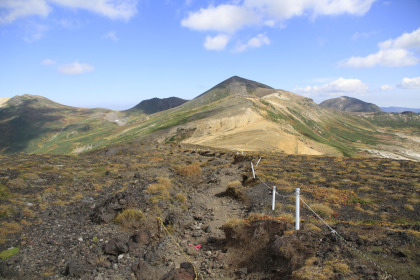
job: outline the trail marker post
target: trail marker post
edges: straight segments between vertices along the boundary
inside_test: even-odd
[[[253,163],[251,161],[251,166],[253,175],[253,179],[255,179],[255,172]]]
[[[275,208],[275,198],[276,190],[276,186],[274,186],[273,189],[272,204],[272,209],[274,212]]]
[[[296,188],[296,210],[295,225],[295,229],[298,230],[300,229],[300,188]]]

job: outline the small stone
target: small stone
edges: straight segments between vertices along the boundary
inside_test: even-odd
[[[125,255],[122,254],[118,255],[118,260],[121,260],[124,256]]]
[[[201,237],[202,236],[202,232],[200,231],[194,231],[192,235],[194,237]]]
[[[78,241],[82,242],[83,240],[83,238],[81,237],[77,239],[79,240]]]
[[[79,278],[90,271],[89,267],[85,264],[78,261],[71,261],[71,262],[67,264],[65,272],[65,276],[66,275]]]
[[[208,227],[207,225],[204,229],[204,232],[209,233],[211,233],[213,229],[212,228],[209,224]]]
[[[208,243],[215,243],[217,240],[215,237],[211,236],[209,236],[207,240]]]

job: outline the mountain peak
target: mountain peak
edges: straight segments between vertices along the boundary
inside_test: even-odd
[[[128,110],[131,111],[135,111],[139,110],[146,114],[151,114],[162,111],[170,109],[181,105],[188,101],[177,97],[162,98],[164,99],[156,98],[157,97],[150,99],[141,101],[141,102],[134,107]]]
[[[232,86],[236,87],[239,85],[241,86],[245,86],[248,93],[249,94],[256,90],[258,88],[260,88],[273,89],[273,88],[267,85],[237,76],[233,76],[218,84],[209,90],[211,90],[217,88],[221,88],[232,87]]]
[[[195,98],[194,100],[200,100],[199,102],[204,104],[206,103],[213,102],[217,100],[222,99],[228,96],[239,95],[239,96],[254,95],[265,95],[267,90],[271,91],[275,89],[267,85],[237,76],[233,76],[218,84]],[[264,93],[260,94],[262,90]]]
[[[321,107],[330,108],[341,111],[350,112],[382,112],[382,111],[377,105],[370,103],[365,102],[361,100],[351,97],[346,96],[343,96],[339,97],[326,100],[319,104]]]
[[[22,95],[17,95],[13,97],[8,100],[3,105],[3,107],[8,106],[23,106],[42,107],[49,107],[56,108],[69,107],[55,102],[45,97],[37,95],[25,94]]]

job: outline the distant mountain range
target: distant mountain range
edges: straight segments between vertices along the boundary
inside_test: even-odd
[[[381,109],[385,112],[392,113],[396,113],[409,112],[420,113],[420,108],[414,108],[396,107],[381,107]]]
[[[380,153],[394,157],[415,159],[420,153],[418,144],[410,137],[417,137],[420,132],[420,122],[419,115],[384,114],[379,108],[380,115],[357,115],[329,109],[334,106],[340,110],[378,110],[375,105],[344,97],[337,102],[331,102],[328,108],[318,105],[308,98],[250,80],[235,76],[222,82],[189,101],[174,97],[163,99],[156,98],[143,101],[131,109],[124,111],[114,111],[106,109],[84,109],[65,106],[40,96],[26,95],[14,97],[0,104],[0,153],[44,153],[69,154],[95,150],[122,143],[135,143],[143,141],[154,141],[160,143],[178,143],[234,150],[267,151],[283,152],[288,154],[335,155],[356,155],[377,152],[380,143]]]

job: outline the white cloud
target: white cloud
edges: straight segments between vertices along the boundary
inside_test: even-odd
[[[230,4],[211,5],[206,8],[202,8],[196,11],[192,11],[181,21],[181,25],[190,29],[200,31],[213,31],[232,34],[245,26],[249,26],[264,27],[262,26],[285,28],[284,20],[299,16],[309,16],[313,18],[325,15],[339,15],[344,14],[359,15],[363,15],[368,11],[375,0],[277,0],[245,0],[243,1],[235,0],[228,3]],[[238,51],[242,48],[246,49],[247,46],[238,47]]]
[[[47,17],[51,10],[50,6],[46,2],[45,0],[0,0],[0,24],[9,24],[18,19],[34,15],[43,17]]]
[[[416,49],[420,48],[420,27],[418,29],[410,33],[405,33],[395,39],[389,39],[378,44],[379,50],[378,52],[362,57],[352,57],[341,61],[337,64],[342,67],[365,68],[377,66],[399,67],[417,65],[420,60],[411,49]]]
[[[53,60],[49,59],[45,59],[40,63],[43,65],[53,65],[57,63]]]
[[[321,94],[334,95],[359,94],[367,92],[369,86],[358,79],[350,79],[340,78],[331,82],[320,86],[316,86],[296,87],[294,90],[295,92],[310,95],[319,95]]]
[[[299,0],[301,1],[293,0],[284,0],[280,1],[276,0],[245,0],[245,6],[254,8],[262,12],[266,15],[282,21],[296,16],[309,15],[313,17],[325,15],[338,15],[342,14],[363,15],[368,11],[375,0]]]
[[[222,34],[220,34],[213,37],[209,36],[206,37],[206,42],[205,40],[204,47],[208,50],[223,50],[226,46],[229,41],[229,36]]]
[[[379,88],[381,88],[381,90],[385,91],[394,89],[394,87],[390,85],[383,85]]]
[[[255,12],[242,6],[228,5],[223,4],[216,7],[211,6],[203,10],[203,8],[196,12],[189,13],[188,17],[183,19],[181,22],[182,26],[195,30],[202,31],[215,31],[228,33],[232,33],[246,25],[258,23],[259,19]]]
[[[418,58],[411,52],[405,49],[387,49],[383,50],[379,50],[377,53],[371,54],[365,57],[352,57],[348,59],[339,62],[339,66],[343,67],[362,68],[367,68],[377,66],[399,67],[415,65],[419,62],[419,58]]]
[[[266,36],[263,34],[258,34],[257,36],[252,38],[245,44],[239,44],[234,50],[234,52],[242,52],[250,48],[258,48],[264,45],[269,45],[270,43],[270,39]]]
[[[0,0],[0,24],[9,24],[20,18],[31,16],[37,16],[46,17],[51,13],[53,5],[57,5],[65,8],[82,9],[107,17],[111,19],[126,20],[126,21],[133,17],[137,12],[137,8],[136,8],[138,0]]]
[[[65,7],[79,9],[85,9],[90,11],[107,17],[111,19],[128,20],[132,17],[137,13],[137,0],[88,0],[47,0],[50,2],[61,5]]]
[[[410,33],[405,33],[395,39],[389,39],[383,42],[381,42],[377,45],[382,49],[400,49],[419,48],[420,46],[420,28],[418,28],[418,29]]]
[[[104,34],[103,38],[112,40],[112,41],[116,42],[120,39],[117,36],[116,32],[114,31],[109,31],[108,33]]]
[[[403,78],[402,82],[401,83],[396,86],[403,89],[420,89],[420,77],[415,77],[413,78]]]
[[[80,63],[77,61],[75,61],[75,62],[63,65],[61,65],[58,69],[59,72],[63,74],[74,75],[78,75],[86,73],[93,72],[94,70],[94,66],[84,63]]]

